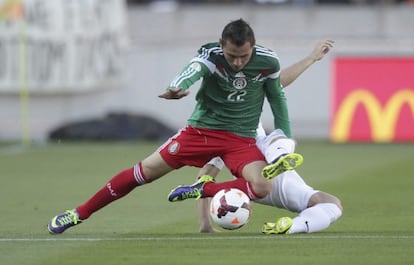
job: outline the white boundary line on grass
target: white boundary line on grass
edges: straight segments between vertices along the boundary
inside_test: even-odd
[[[106,237],[98,238],[100,237],[84,238],[67,238],[63,237],[47,238],[0,238],[0,243],[5,242],[54,242],[58,241],[65,242],[93,242],[116,241],[164,241],[199,240],[238,240],[242,239],[259,240],[265,239],[266,240],[277,240],[300,239],[372,239],[397,239],[401,240],[408,239],[414,239],[414,235],[345,235],[341,236],[341,235],[336,236],[334,235],[306,235],[300,236],[296,235],[288,236],[266,236],[241,236],[209,237],[202,236],[198,237],[122,237],[118,238]]]

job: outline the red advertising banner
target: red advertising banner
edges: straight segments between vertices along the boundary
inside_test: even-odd
[[[339,57],[334,60],[333,67],[333,77],[331,106],[330,137],[333,142],[340,142],[356,141],[363,142],[383,142],[414,141],[414,58],[387,58]]]

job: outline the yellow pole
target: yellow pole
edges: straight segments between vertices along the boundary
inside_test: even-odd
[[[19,29],[19,98],[20,102],[21,122],[21,141],[23,145],[28,145],[31,143],[30,126],[29,103],[29,96],[27,76],[27,36],[26,23],[23,10],[24,6],[22,0],[6,0],[0,4],[0,21],[13,21],[18,23]]]
[[[28,88],[27,75],[27,38],[26,23],[24,19],[19,19],[19,63],[20,67],[19,67],[20,103],[21,120],[22,132],[21,139],[22,145],[30,145],[31,143],[30,121],[29,106],[29,101],[30,97]],[[19,5],[22,2],[19,0]]]

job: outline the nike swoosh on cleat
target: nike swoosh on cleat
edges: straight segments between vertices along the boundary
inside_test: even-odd
[[[50,223],[51,227],[56,228],[58,227],[57,222],[56,224],[57,217],[54,217],[51,221]]]

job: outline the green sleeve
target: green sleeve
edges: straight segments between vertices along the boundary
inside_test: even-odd
[[[183,91],[185,91],[191,87],[194,83],[203,77],[210,74],[210,72],[207,66],[200,62],[196,61],[192,62],[191,62],[185,67],[183,69],[174,79],[171,83],[170,82],[169,88],[182,88]]]
[[[266,92],[266,96],[272,111],[274,118],[274,128],[283,130],[287,137],[292,137],[291,132],[289,116],[288,111],[287,101],[283,90],[280,83],[280,78],[275,79],[271,79],[267,81],[265,86]]]

